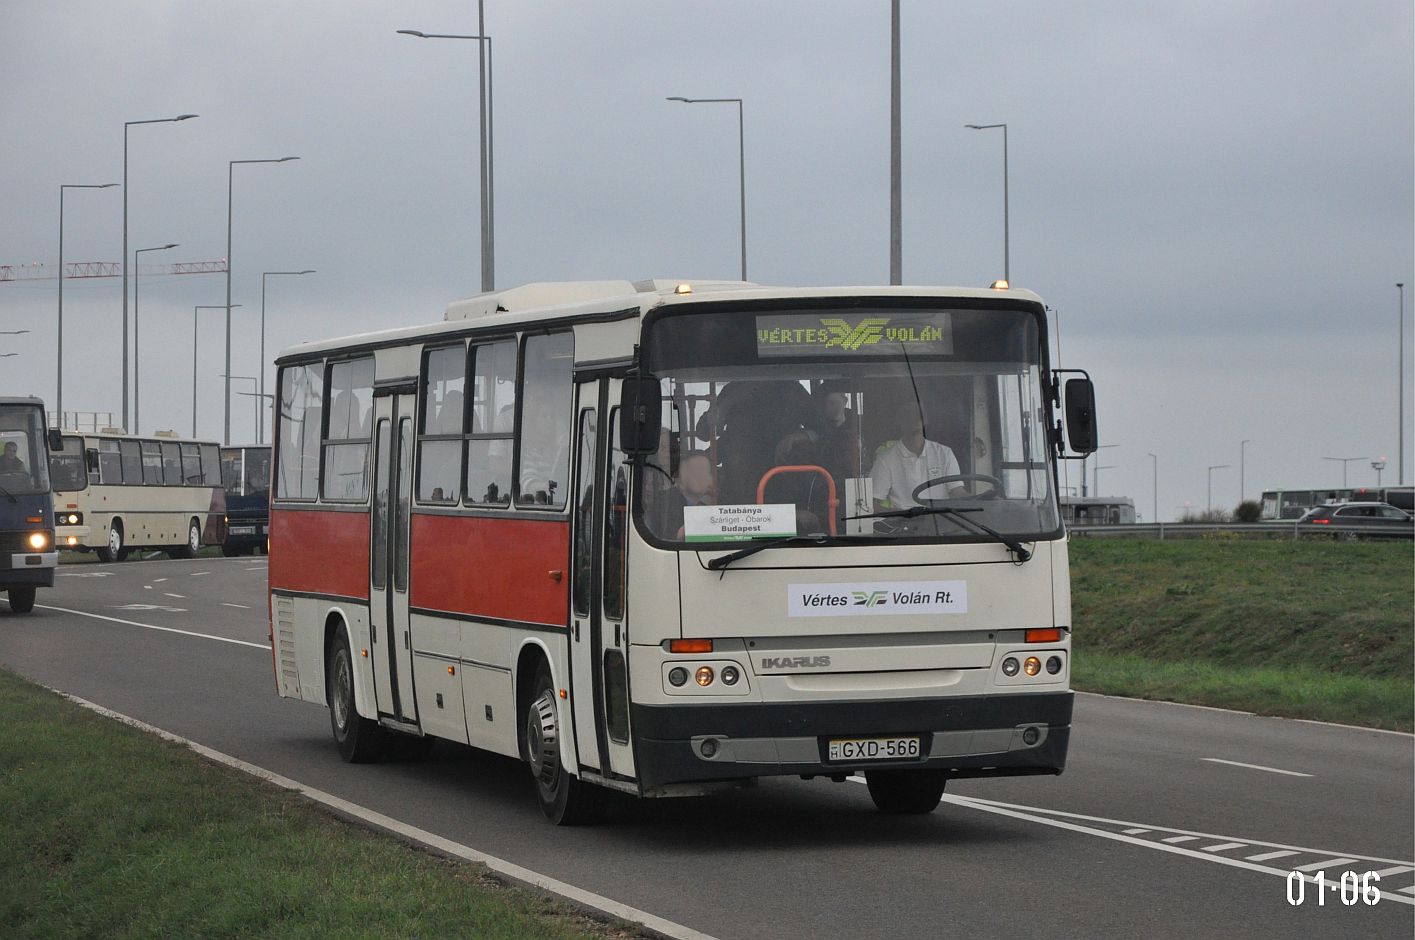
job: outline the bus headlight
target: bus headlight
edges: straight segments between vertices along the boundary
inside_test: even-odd
[[[670,684],[675,687],[682,687],[688,680],[688,673],[686,669],[682,667],[675,667],[669,671],[667,678]]]
[[[1014,676],[1018,673],[1020,664],[1016,658],[1008,656],[1002,663],[1001,668],[1004,675],[1010,677]]]
[[[47,533],[43,532],[32,532],[28,538],[28,542],[32,549],[36,551],[42,551],[48,547],[50,541]]]
[[[740,677],[740,673],[736,666],[729,665],[722,667],[720,674],[720,679],[725,685],[732,686],[736,684]]]

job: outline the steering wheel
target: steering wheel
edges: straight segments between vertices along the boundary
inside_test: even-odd
[[[992,486],[992,490],[973,498],[994,499],[1005,496],[1004,485],[1001,480],[990,475],[973,473],[975,474],[956,474],[937,477],[925,481],[914,489],[912,497],[916,503],[932,508],[939,504],[944,504],[955,497],[922,497],[920,494],[934,487],[961,481],[979,481]]]

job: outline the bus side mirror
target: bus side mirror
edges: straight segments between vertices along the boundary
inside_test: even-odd
[[[60,429],[56,428],[47,428],[47,447],[52,452],[59,452],[63,450],[63,439]]]
[[[640,457],[658,453],[661,423],[661,388],[658,379],[651,376],[635,376],[624,379],[621,388],[620,415],[620,448],[627,456]]]
[[[1064,389],[1066,432],[1070,449],[1077,454],[1088,455],[1097,451],[1098,435],[1095,411],[1094,386],[1089,378],[1074,378],[1066,381]]]

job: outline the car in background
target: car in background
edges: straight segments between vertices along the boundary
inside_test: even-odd
[[[1400,509],[1383,502],[1349,502],[1319,506],[1308,510],[1297,522],[1297,526],[1315,531],[1321,528],[1330,529],[1334,537],[1360,538],[1367,537],[1384,537],[1407,538],[1415,537],[1415,518]]]

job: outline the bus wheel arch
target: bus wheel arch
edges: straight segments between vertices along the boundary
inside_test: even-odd
[[[538,801],[545,816],[556,825],[574,826],[594,823],[603,816],[606,792],[602,787],[586,783],[571,768],[574,758],[568,710],[561,710],[560,703],[567,700],[559,696],[548,654],[538,643],[527,643],[518,656],[516,677],[520,752],[532,773]]]
[[[542,666],[553,675],[548,652],[540,643],[533,641],[526,641],[518,653],[514,675],[515,697],[515,709],[518,744],[518,753],[523,760],[527,758],[526,743],[526,716],[535,695],[536,678]]]
[[[331,728],[339,752],[346,761],[353,763],[366,763],[378,761],[386,750],[387,736],[377,721],[363,717],[359,710],[362,687],[346,618],[341,611],[331,611],[326,615],[324,645],[325,701],[330,710]]]

